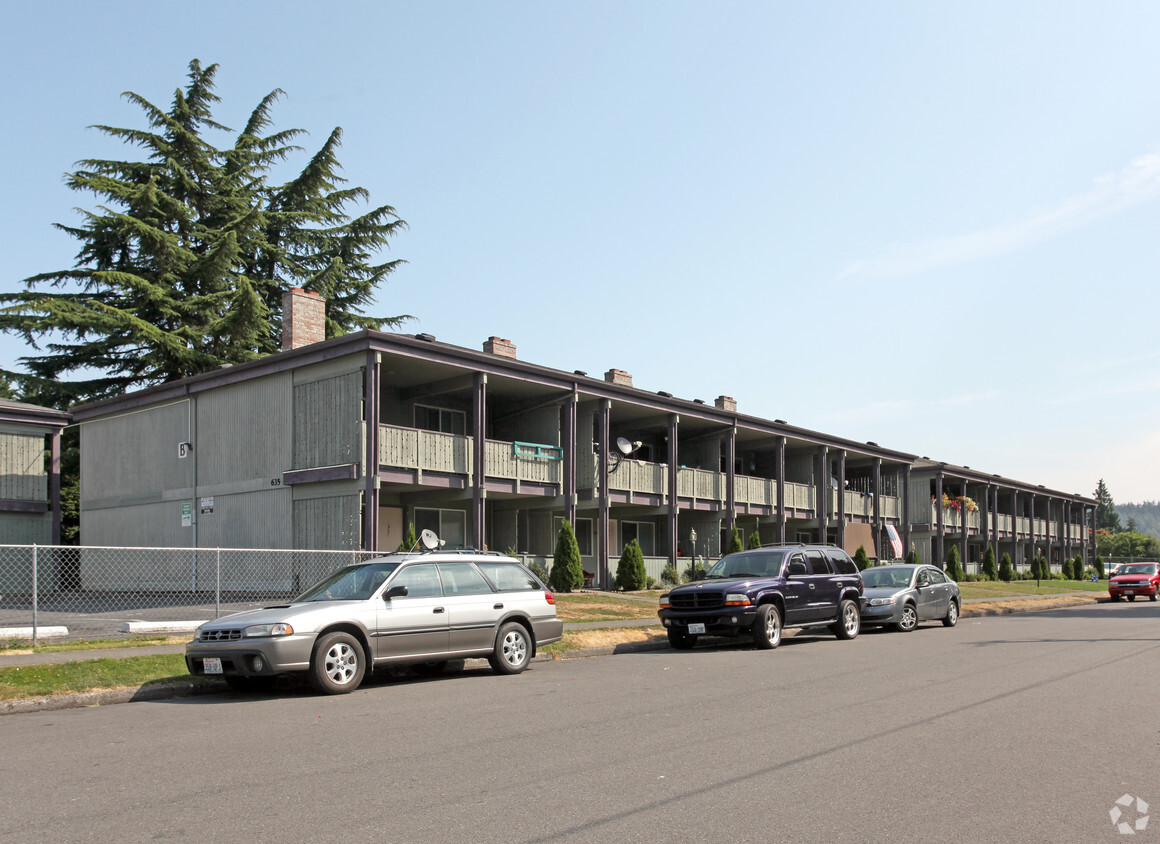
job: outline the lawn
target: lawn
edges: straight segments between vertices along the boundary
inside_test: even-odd
[[[558,617],[566,622],[584,622],[656,618],[657,608],[655,597],[650,597],[646,600],[607,594],[580,593],[564,594],[555,593]],[[650,593],[638,593],[645,597]]]
[[[1035,581],[1016,581],[1008,582],[998,581],[964,582],[959,584],[960,591],[964,600],[985,598],[1002,599],[1025,596],[1046,596],[1077,592],[1108,593],[1107,581],[1067,581],[1043,580],[1037,588]]]

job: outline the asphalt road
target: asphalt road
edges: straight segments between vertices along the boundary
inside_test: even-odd
[[[349,696],[323,698],[292,688],[272,697],[213,696],[7,716],[0,720],[1,841],[493,842],[766,841],[1160,841],[1160,817],[1132,837],[1119,834],[1108,813],[1123,795],[1142,798],[1160,814],[1160,718],[1160,605],[1142,602],[963,620],[955,630],[927,624],[912,634],[866,632],[853,641],[799,634],[771,653],[733,644],[535,664],[517,678],[475,670],[436,679],[375,681]],[[1134,800],[1120,819],[1133,824],[1141,812]]]

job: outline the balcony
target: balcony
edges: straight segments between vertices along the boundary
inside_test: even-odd
[[[470,437],[380,424],[379,451],[379,466],[412,470],[418,473],[431,472],[472,477],[474,468],[474,440]],[[488,478],[543,484],[560,484],[562,475],[562,454],[558,447],[539,444],[487,440],[485,446],[485,472]]]

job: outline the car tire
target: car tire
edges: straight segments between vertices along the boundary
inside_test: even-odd
[[[918,624],[917,612],[914,604],[908,603],[904,604],[902,616],[899,622],[894,625],[894,629],[899,632],[910,632],[914,630]]]
[[[959,606],[956,600],[951,600],[949,605],[947,614],[942,620],[942,624],[946,627],[954,627],[957,623],[959,612]]]
[[[1160,596],[1160,586],[1155,586],[1152,593],[1150,596],[1150,601],[1156,602]]]
[[[1110,601],[1113,602],[1119,602],[1121,597],[1120,595],[1116,594],[1112,595],[1110,595]]]
[[[782,620],[779,608],[774,603],[766,603],[759,607],[752,629],[754,641],[757,647],[763,649],[776,649],[780,643],[782,634]]]
[[[1129,602],[1134,602],[1136,596],[1133,594],[1125,596]]]
[[[667,629],[667,635],[670,646],[675,649],[682,650],[690,650],[694,648],[698,637],[684,632],[676,628],[671,627]]]
[[[843,599],[839,605],[838,619],[831,629],[838,638],[846,640],[854,639],[858,635],[860,628],[860,612],[856,602],[849,599]]]
[[[527,629],[517,622],[509,622],[501,627],[496,636],[495,647],[488,659],[493,670],[498,674],[511,675],[521,673],[527,666],[531,658],[532,647]]]
[[[360,686],[366,670],[365,656],[361,645],[355,637],[346,632],[335,632],[326,635],[319,639],[315,646],[309,668],[309,678],[312,686],[321,693],[334,695],[350,693]]]

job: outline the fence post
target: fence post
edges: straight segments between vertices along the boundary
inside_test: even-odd
[[[34,543],[32,549],[32,611],[33,615],[32,630],[32,642],[34,648],[37,644],[38,638],[38,548]]]
[[[220,546],[215,549],[216,554],[215,571],[215,618],[220,617]]]

